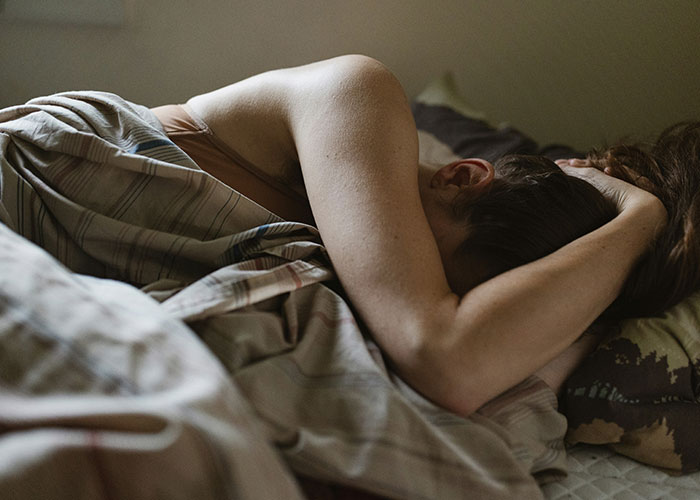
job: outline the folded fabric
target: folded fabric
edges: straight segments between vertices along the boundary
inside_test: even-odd
[[[158,303],[127,283],[73,274],[40,249],[0,224],[0,445],[0,487],[4,497],[16,499],[43,498],[66,499],[108,497],[138,499],[216,499],[223,495],[239,498],[303,498],[294,479],[265,436],[248,401],[189,327],[163,310]]]
[[[321,283],[334,277],[315,228],[281,220],[204,172],[166,138],[148,110],[105,93],[70,93],[41,99],[0,112],[1,222],[48,250],[61,264],[19,236],[0,231],[1,248],[15,255],[0,282],[0,291],[7,305],[0,315],[2,409],[22,408],[22,413],[6,414],[0,439],[0,489],[13,488],[16,498],[80,498],[83,469],[92,468],[89,495],[99,487],[135,498],[121,471],[142,465],[141,476],[156,468],[146,493],[174,498],[206,498],[211,495],[251,498],[293,498],[294,493],[279,457],[294,473],[399,498],[454,498],[467,493],[474,498],[537,498],[542,496],[532,474],[541,478],[562,473],[564,419],[555,411],[553,395],[538,379],[530,380],[468,419],[448,413],[416,394],[385,367],[380,351],[366,338],[343,299]],[[75,272],[122,280],[142,287],[143,292],[123,283],[79,277]],[[176,488],[187,459],[196,462],[181,489]],[[41,328],[25,319],[35,312],[44,318]],[[292,493],[280,496],[278,488],[289,488]],[[35,302],[30,291],[42,289]]]

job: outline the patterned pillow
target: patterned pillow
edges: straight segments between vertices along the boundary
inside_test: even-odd
[[[700,470],[700,448],[696,439],[700,412],[698,397],[700,393],[700,291],[658,317],[627,320],[621,324],[619,332],[604,342],[588,357],[567,382],[562,404],[569,420],[568,443],[608,444],[616,451],[644,463],[685,473]]]

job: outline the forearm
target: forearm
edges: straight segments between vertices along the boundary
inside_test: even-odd
[[[599,316],[618,294],[632,268],[645,252],[657,231],[655,219],[646,212],[655,207],[638,207],[624,212],[609,223],[542,259],[503,274],[471,290],[456,307],[453,317],[433,332],[426,332],[426,339],[420,355],[411,369],[414,384],[420,384],[419,390],[430,391],[437,402],[460,413],[470,413],[488,400],[532,374],[564,350]]]

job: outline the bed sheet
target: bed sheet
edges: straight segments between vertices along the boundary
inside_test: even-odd
[[[543,493],[547,500],[681,500],[694,500],[700,498],[700,472],[684,475],[671,475],[661,470],[630,459],[602,446],[577,445],[568,450],[567,464],[568,468],[568,476],[561,480],[543,486]]]

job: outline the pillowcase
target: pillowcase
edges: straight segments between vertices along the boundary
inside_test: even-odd
[[[678,472],[687,473],[700,469],[700,449],[698,445],[697,428],[700,421],[700,404],[698,400],[700,389],[700,291],[667,311],[661,317],[633,319],[622,322],[617,333],[602,343],[582,364],[567,381],[562,404],[569,420],[568,443],[607,444],[616,451],[641,462]]]
[[[551,159],[584,157],[584,154],[566,145],[555,144],[540,146],[530,137],[514,127],[507,125],[494,126],[487,121],[483,113],[474,109],[461,94],[457,88],[452,73],[447,73],[430,83],[415,99],[411,105],[418,132],[427,132],[449,147],[450,151],[459,158],[482,158],[492,162],[507,154],[523,154],[542,155]]]

